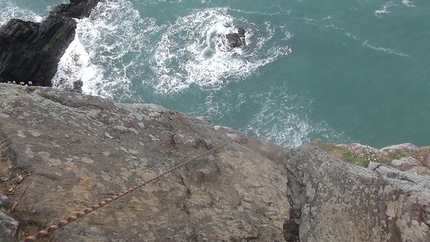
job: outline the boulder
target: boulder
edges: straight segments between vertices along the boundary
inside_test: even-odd
[[[28,22],[17,19],[12,19],[5,25],[0,28],[0,82],[9,82],[19,84],[31,84],[39,86],[52,86],[51,80],[57,70],[58,62],[73,39],[75,35],[76,21],[72,18],[80,18],[89,16],[91,9],[95,7],[99,0],[73,0],[68,4],[63,4],[58,6],[51,11],[46,19],[41,23]]]
[[[243,28],[238,27],[235,31],[237,32],[230,33],[225,35],[219,35],[218,46],[222,51],[230,51],[235,48],[242,48],[246,46],[245,37],[246,30]]]
[[[238,33],[231,33],[226,35],[227,41],[228,39],[228,44],[230,47],[231,48],[239,48],[245,46],[246,46],[245,37],[245,29],[241,28],[239,28],[237,29]]]

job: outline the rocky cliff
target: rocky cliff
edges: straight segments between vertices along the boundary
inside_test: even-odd
[[[152,104],[120,104],[94,97],[47,88],[0,84],[0,174],[1,182],[0,209],[0,241],[12,241],[25,238],[65,218],[153,177],[175,165],[198,154],[208,151],[227,141],[233,141],[224,146],[114,202],[48,235],[46,241],[430,241],[430,179],[427,173],[429,149],[406,150],[405,146],[377,151],[391,158],[390,162],[375,163],[372,159],[363,167],[344,162],[354,156],[347,152],[355,148],[317,143],[290,150],[250,136],[240,136],[239,132],[226,127],[214,126],[206,118],[196,118]],[[404,159],[414,159],[419,162],[420,174],[411,168],[397,169]],[[358,156],[364,159],[374,156]]]
[[[17,241],[32,235],[65,218],[73,218],[93,204],[102,208],[48,235],[45,241],[379,241],[430,241],[430,149],[409,144],[388,147],[379,150],[358,144],[336,145],[318,142],[294,149],[288,149],[248,136],[226,127],[214,126],[205,118],[196,118],[152,104],[120,104],[94,97],[47,88],[0,84],[0,241]],[[69,4],[58,5],[41,24],[14,19],[0,29],[0,81],[49,86],[61,56],[74,37],[75,19],[87,16],[99,0],[71,0]],[[133,186],[141,185],[181,162],[203,152],[209,152],[189,164],[166,175],[130,194],[105,206],[106,201],[111,201]]]
[[[51,80],[57,70],[58,62],[75,36],[76,22],[73,18],[79,18],[88,17],[91,11],[97,4],[100,0],[71,0],[69,4],[63,4],[56,7],[51,11],[46,19],[41,23],[36,23],[13,19],[0,28],[0,82],[5,82],[31,84],[41,86],[52,86]]]

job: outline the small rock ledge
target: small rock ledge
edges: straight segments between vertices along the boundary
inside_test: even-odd
[[[420,175],[410,172],[406,172],[378,163],[372,163],[366,168],[361,167],[344,162],[314,146],[306,146],[288,151],[286,165],[288,172],[287,196],[291,207],[290,214],[291,220],[285,223],[285,237],[287,241],[414,241],[430,241],[430,177],[426,175]]]

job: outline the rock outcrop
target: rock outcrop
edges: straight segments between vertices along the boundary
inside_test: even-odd
[[[71,0],[69,4],[63,4],[58,6],[51,11],[46,19],[41,23],[28,22],[17,19],[12,19],[5,25],[0,28],[0,82],[8,82],[20,84],[31,84],[39,86],[52,86],[51,80],[57,70],[57,66],[60,59],[71,42],[74,38],[76,26],[76,21],[72,18],[79,18],[88,17],[92,8],[96,6],[99,0]]]
[[[187,159],[234,138],[238,139],[174,172],[64,227],[50,235],[49,241],[303,241],[430,241],[430,180],[428,175],[396,169],[388,165],[370,162],[366,168],[347,163],[314,145],[288,149],[248,136],[240,137],[240,132],[221,126],[214,126],[204,118],[196,118],[152,104],[121,104],[73,92],[64,92],[50,88],[0,84],[0,182],[0,192],[8,197],[0,196],[0,231],[5,234],[3,241],[13,241],[17,237],[22,239],[61,220],[154,176]]]
[[[218,39],[217,43],[218,47],[221,51],[230,51],[235,48],[242,48],[246,46],[246,42],[245,37],[246,30],[243,28],[238,27],[240,28],[235,29],[236,32],[231,33],[224,35],[218,35]]]
[[[418,147],[412,144],[407,143],[385,147],[381,149],[377,149],[369,146],[355,143],[349,144],[338,144],[338,145],[323,143],[317,140],[314,144],[337,157],[350,163],[366,167],[373,162],[384,164],[403,171],[406,171],[422,175],[430,175],[430,146],[424,147]]]
[[[8,178],[2,187],[13,203],[21,199],[11,214],[20,222],[20,237],[29,235],[83,209],[152,177],[180,162],[237,136],[238,132],[222,127],[214,127],[204,119],[192,118],[178,112],[150,104],[116,104],[99,98],[73,93],[66,93],[50,88],[23,87],[3,84],[0,88],[0,129],[3,146],[8,155]],[[53,241],[212,241],[216,240],[233,241],[252,240],[283,241],[283,224],[288,211],[288,205],[285,195],[286,177],[281,165],[270,161],[267,157],[243,145],[248,140],[244,138],[230,144],[211,155],[200,159],[181,170],[176,171],[133,194],[99,210],[55,233]],[[259,149],[269,149],[270,144],[264,142]],[[20,176],[24,178],[18,185],[14,179]]]
[[[366,168],[353,165],[337,159],[331,155],[313,146],[307,146],[289,151],[285,162],[288,172],[288,182],[287,195],[291,205],[290,220],[285,222],[286,241],[314,241],[421,241],[419,242],[430,241],[430,177],[401,171],[379,163],[372,163]]]

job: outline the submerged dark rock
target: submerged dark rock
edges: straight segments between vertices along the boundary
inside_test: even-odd
[[[42,23],[37,23],[15,19],[10,20],[8,23],[0,28],[0,82],[8,82],[20,84],[28,84],[30,81],[33,85],[42,86],[52,86],[51,79],[56,73],[59,60],[75,36],[76,22],[73,18],[79,18],[88,17],[91,11],[97,4],[100,0],[71,0],[69,4],[62,4],[53,9]]]
[[[227,34],[226,37],[228,41],[229,46],[232,48],[236,48],[241,47],[246,45],[245,38],[245,32],[246,32],[244,28],[238,28],[238,33],[235,33]]]
[[[217,36],[220,38],[218,45],[222,51],[229,51],[235,48],[242,48],[246,46],[245,36],[246,30],[243,28],[239,27],[238,29],[237,27],[237,34],[236,32],[227,34],[224,36],[225,35],[221,35]]]

